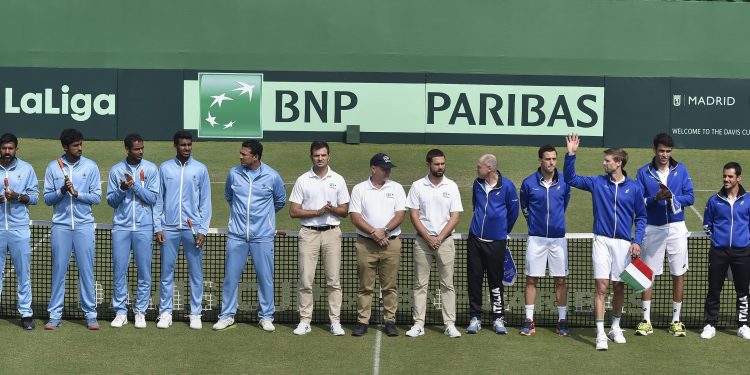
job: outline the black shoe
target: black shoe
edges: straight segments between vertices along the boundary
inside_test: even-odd
[[[399,336],[399,333],[397,329],[396,325],[394,321],[386,321],[385,326],[385,332],[387,336],[392,337]]]
[[[34,330],[35,328],[35,324],[32,317],[23,317],[21,320],[21,325],[24,330]]]
[[[356,337],[362,336],[367,333],[368,329],[368,325],[366,324],[361,323],[357,323],[355,327],[352,332],[352,336],[358,336]]]

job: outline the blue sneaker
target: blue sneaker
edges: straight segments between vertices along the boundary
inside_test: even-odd
[[[100,327],[96,318],[90,318],[86,319],[87,328],[90,330],[98,330],[101,328]]]
[[[556,333],[560,336],[566,337],[570,335],[570,329],[567,320],[563,319],[564,320],[559,320],[557,325],[556,328]]]
[[[45,325],[45,330],[55,330],[61,326],[63,324],[62,323],[61,319],[56,319],[50,318],[46,324]]]
[[[502,318],[497,318],[494,320],[493,327],[496,334],[507,334],[507,329]]]
[[[530,319],[526,319],[523,323],[521,330],[520,329],[519,334],[525,336],[529,336],[533,334],[535,334],[535,323],[534,321]]]
[[[474,334],[478,333],[481,329],[481,321],[480,319],[476,317],[472,317],[472,318],[468,327],[465,331],[469,334]]]

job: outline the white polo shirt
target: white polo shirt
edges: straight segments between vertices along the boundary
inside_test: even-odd
[[[376,228],[384,228],[394,216],[396,211],[405,211],[406,194],[401,184],[390,180],[386,180],[383,186],[379,189],[373,186],[369,178],[366,180],[356,185],[352,190],[349,208],[349,213],[359,213],[367,223]],[[400,225],[395,228],[391,228],[390,236],[399,235],[401,232]],[[366,237],[370,237],[369,233],[365,233],[358,229],[357,233]]]
[[[302,209],[307,210],[317,210],[324,206],[329,202],[335,207],[339,205],[349,203],[350,198],[344,178],[329,167],[327,173],[322,178],[316,175],[312,169],[298,177],[293,188],[289,198],[289,202],[300,204]],[[302,226],[316,226],[339,225],[341,221],[339,217],[327,212],[325,214],[311,218],[303,218],[299,221]]]
[[[413,183],[407,197],[406,207],[410,209],[419,209],[419,220],[425,227],[428,233],[433,236],[438,235],[449,221],[451,212],[463,212],[463,209],[457,184],[453,181],[444,176],[438,185],[433,185],[427,175],[425,177]]]

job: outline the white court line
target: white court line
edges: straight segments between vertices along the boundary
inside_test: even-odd
[[[379,325],[376,334],[376,340],[374,352],[373,369],[373,375],[379,375],[380,361],[380,354],[381,348],[382,334],[381,325]]]
[[[695,207],[691,205],[692,206],[689,206],[695,214],[699,217],[701,221],[703,221],[703,217]]]

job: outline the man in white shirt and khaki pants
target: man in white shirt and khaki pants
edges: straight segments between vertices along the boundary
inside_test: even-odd
[[[410,337],[417,337],[424,334],[425,316],[430,272],[432,263],[436,262],[440,278],[440,301],[443,319],[446,328],[444,333],[453,339],[462,336],[455,327],[456,313],[456,298],[453,280],[455,253],[455,246],[452,233],[459,220],[459,215],[463,210],[458,187],[455,182],[444,176],[446,161],[444,153],[438,149],[433,149],[427,152],[426,160],[429,171],[428,175],[412,184],[407,199],[406,207],[410,209],[411,220],[418,235],[415,240],[413,253],[415,273],[413,296],[414,308],[413,313],[414,325],[405,334]]]
[[[335,172],[329,167],[330,151],[327,142],[316,141],[311,144],[310,157],[312,161],[312,168],[297,179],[290,196],[290,217],[300,218],[299,247],[298,264],[299,272],[298,295],[298,307],[301,321],[293,332],[296,336],[310,333],[313,308],[313,286],[318,260],[322,255],[326,276],[326,288],[329,306],[330,332],[335,336],[341,336],[345,334],[340,322],[340,313],[342,302],[342,290],[340,282],[341,250],[342,233],[339,225],[342,218],[347,216],[348,211],[349,195],[345,181],[342,176]]]

